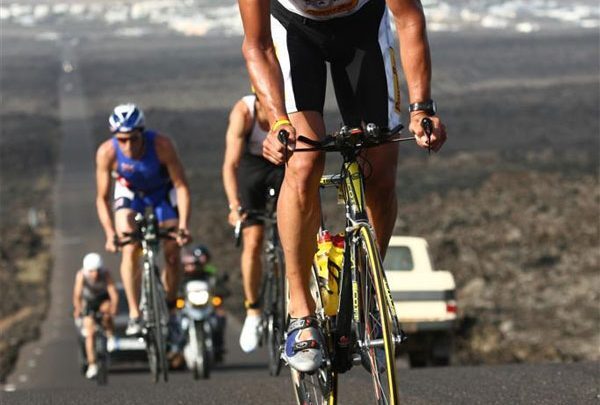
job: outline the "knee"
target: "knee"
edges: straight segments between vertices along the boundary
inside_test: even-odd
[[[169,250],[165,252],[165,261],[167,266],[170,267],[174,267],[178,266],[179,262],[180,254],[179,256],[179,251],[175,249],[176,250]]]
[[[244,236],[243,251],[244,256],[251,258],[259,258],[260,256],[262,244],[262,238],[260,238],[255,235],[249,235],[245,238]]]
[[[310,156],[304,156],[304,154],[297,154],[290,161],[286,169],[284,183],[295,190],[297,195],[301,197],[307,196],[317,193],[320,178],[324,168],[324,158],[323,154],[312,154],[311,152]]]
[[[136,258],[137,250],[137,246],[136,246],[132,244],[129,244],[122,247],[122,258],[123,262],[131,263],[135,262]]]
[[[110,302],[108,301],[104,301],[100,306],[99,310],[104,314],[105,314],[109,313],[110,307]]]
[[[83,323],[84,327],[88,334],[88,336],[92,333],[94,332],[94,323],[93,319],[89,316],[86,316],[83,321]]]

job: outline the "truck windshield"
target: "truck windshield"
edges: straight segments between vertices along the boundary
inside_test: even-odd
[[[408,247],[404,246],[389,246],[387,252],[386,257],[384,261],[384,267],[386,271],[410,271],[414,269],[414,265],[412,256],[411,251]]]

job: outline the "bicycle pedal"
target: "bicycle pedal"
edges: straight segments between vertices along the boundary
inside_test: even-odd
[[[362,364],[362,357],[360,354],[356,353],[352,355],[352,364],[356,366]]]

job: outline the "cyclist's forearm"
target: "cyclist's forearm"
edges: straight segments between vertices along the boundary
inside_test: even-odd
[[[228,203],[230,209],[234,209],[240,206],[240,202],[238,197],[238,193],[237,174],[236,169],[230,165],[224,165],[223,170],[223,179],[224,187]]]
[[[408,21],[400,22],[396,20],[397,31],[400,44],[400,52],[404,74],[406,79],[410,103],[426,101],[431,98],[430,86],[431,80],[431,62],[429,45],[426,30],[425,18],[421,10],[411,14]]]
[[[100,223],[103,228],[106,235],[108,236],[115,233],[114,226],[108,200],[104,198],[99,197],[96,201],[97,211]]]
[[[283,80],[279,64],[276,57],[272,44],[266,48],[244,42],[243,51],[246,61],[248,70],[251,80],[259,99],[266,108],[270,123],[272,124],[283,117],[287,117],[285,106],[283,91]]]
[[[190,211],[191,207],[190,196],[187,186],[181,186],[176,188],[177,203],[179,216],[179,229],[188,229],[189,223]]]

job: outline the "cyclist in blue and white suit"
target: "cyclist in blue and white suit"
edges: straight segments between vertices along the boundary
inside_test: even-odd
[[[289,311],[291,319],[284,355],[291,367],[304,372],[317,370],[322,359],[321,340],[314,319],[315,306],[309,286],[310,270],[315,249],[315,235],[319,225],[320,208],[318,196],[319,180],[324,168],[325,159],[322,153],[293,154],[297,133],[315,140],[322,139],[326,132],[323,116],[328,62],[340,112],[345,125],[358,126],[366,122],[390,128],[399,123],[401,105],[398,76],[399,66],[395,63],[394,36],[389,23],[391,16],[395,24],[403,70],[408,89],[410,120],[409,129],[414,133],[418,145],[438,152],[447,137],[431,96],[431,61],[424,14],[420,0],[238,0],[244,31],[243,52],[252,83],[267,113],[271,129],[263,145],[263,156],[275,164],[282,165],[286,156],[288,160],[278,202],[278,228],[284,252],[290,293]],[[366,210],[374,227],[380,251],[384,253],[393,230],[397,211],[395,194],[398,145],[387,144],[361,152],[364,169],[368,172],[365,186]],[[429,117],[433,123],[433,133],[429,142],[421,125],[424,117]],[[289,150],[286,154],[277,137],[279,130],[285,130],[289,135]]]
[[[145,128],[144,114],[135,104],[123,104],[115,107],[109,118],[109,127],[113,136],[100,145],[96,154],[97,206],[98,215],[106,236],[106,250],[116,252],[115,236],[123,237],[123,232],[131,232],[135,229],[134,218],[136,213],[144,213],[147,207],[152,207],[161,227],[178,227],[176,241],[166,239],[163,243],[166,269],[163,273],[163,280],[167,294],[167,300],[170,307],[174,306],[180,274],[179,247],[190,241],[188,227],[190,211],[190,196],[189,189],[183,168],[173,143],[167,136]],[[130,244],[122,247],[121,276],[128,302],[130,319],[126,334],[136,334],[141,331],[140,314],[138,305],[140,284],[138,260],[138,245]],[[110,206],[110,191],[113,174],[116,178],[114,190],[114,223]]]

